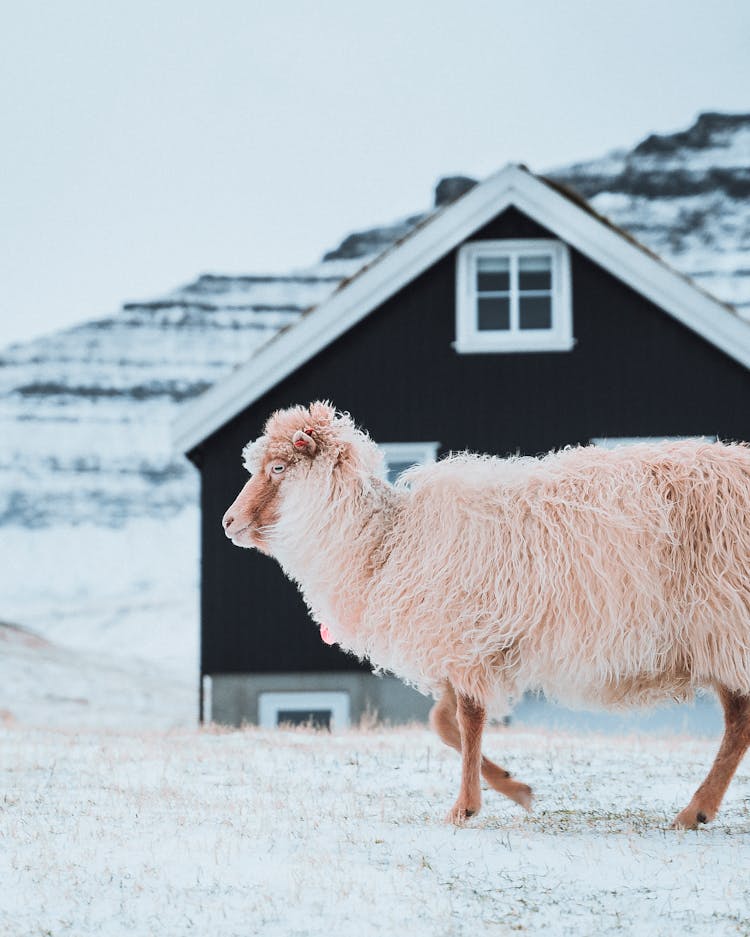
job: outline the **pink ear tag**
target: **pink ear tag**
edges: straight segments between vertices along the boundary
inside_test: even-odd
[[[327,626],[321,623],[320,628],[320,636],[324,643],[328,645],[332,645],[336,643]]]

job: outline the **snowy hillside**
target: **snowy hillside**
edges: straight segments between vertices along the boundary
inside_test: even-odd
[[[0,355],[0,437],[5,441],[0,454],[0,523],[37,527],[90,521],[98,525],[119,526],[135,516],[170,517],[195,498],[195,482],[188,462],[173,457],[169,428],[179,406],[245,361],[280,329],[294,322],[303,310],[322,301],[358,263],[337,262],[282,276],[207,276],[152,302],[126,303],[118,314],[7,349]]]
[[[632,150],[551,172],[551,176],[578,191],[598,210],[719,299],[734,305],[743,316],[750,318],[750,114],[730,115],[705,113],[685,132],[649,136]]]
[[[320,302],[372,256],[409,231],[425,214],[415,214],[388,226],[350,234],[316,266],[286,275],[206,275],[155,300],[125,304],[117,314],[0,351],[0,618],[34,628],[46,638],[79,649],[158,662],[194,686],[197,647],[198,487],[196,470],[171,448],[170,429],[179,407],[248,359],[281,328],[294,323],[303,310]],[[704,114],[685,132],[649,137],[633,149],[553,172],[552,176],[590,197],[595,207],[685,273],[750,318],[750,116]],[[455,177],[440,181],[436,202],[443,205],[471,187],[473,179]]]
[[[0,689],[0,725],[12,726],[16,724],[66,728],[103,727],[166,729],[188,726],[195,723],[196,703],[194,688],[176,675],[153,663],[141,663],[137,667],[94,650],[77,651],[56,644],[31,632],[0,622],[0,658],[2,662],[2,683]]]

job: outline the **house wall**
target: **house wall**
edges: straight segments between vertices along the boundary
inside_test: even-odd
[[[318,671],[312,672],[306,671],[297,673],[225,673],[212,676],[211,701],[211,721],[239,727],[246,723],[257,724],[259,720],[259,702],[261,694],[293,692],[345,692],[349,698],[352,724],[357,725],[375,715],[380,722],[395,725],[417,720],[426,721],[433,702],[392,676],[377,676],[371,673],[347,671],[332,672]]]
[[[351,414],[376,440],[401,441],[441,440],[440,451],[467,449],[504,455],[513,452],[533,454],[603,436],[713,435],[726,439],[750,439],[750,385],[747,370],[575,250],[571,251],[571,266],[575,347],[569,352],[458,355],[452,346],[455,336],[455,249],[208,439],[192,454],[201,469],[203,520],[202,617],[202,672],[210,674],[261,674],[279,672],[365,672],[367,667],[322,643],[296,591],[272,559],[234,547],[224,538],[220,519],[246,478],[239,454],[246,441],[259,435],[269,413],[278,408],[326,397]],[[470,239],[553,237],[549,232],[515,209],[508,209]]]

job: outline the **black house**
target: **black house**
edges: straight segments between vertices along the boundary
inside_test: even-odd
[[[183,411],[176,428],[177,443],[200,469],[202,480],[202,688],[211,683],[211,718],[222,723],[293,721],[313,713],[322,721],[356,719],[369,707],[393,721],[425,715],[430,703],[392,678],[376,678],[360,663],[322,642],[297,593],[272,559],[233,547],[224,537],[220,519],[246,478],[239,455],[245,443],[259,434],[267,416],[275,409],[324,397],[350,413],[385,447],[392,473],[415,461],[437,458],[451,450],[535,454],[569,444],[611,444],[644,437],[703,436],[750,440],[750,325],[599,215],[575,195],[517,166],[509,166],[434,214],[345,283],[332,296],[274,338],[250,361]]]

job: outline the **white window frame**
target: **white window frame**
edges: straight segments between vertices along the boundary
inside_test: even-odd
[[[647,443],[671,442],[692,440],[713,443],[717,441],[717,436],[706,435],[708,436],[660,436],[638,437],[597,437],[591,439],[591,444],[601,448],[610,450],[622,446],[634,445]]]
[[[331,729],[342,729],[350,727],[350,694],[346,691],[319,691],[277,692],[260,692],[258,699],[258,723],[263,728],[277,728],[279,712],[286,710],[327,710],[331,712]]]
[[[429,442],[392,442],[380,443],[379,445],[384,454],[387,469],[392,462],[411,462],[422,465],[435,462],[440,443],[435,441]]]
[[[456,296],[456,339],[454,346],[458,353],[571,351],[575,342],[572,332],[572,317],[570,260],[568,248],[562,241],[550,239],[521,239],[517,240],[493,240],[469,242],[460,248],[457,255]],[[552,285],[552,328],[542,330],[518,328],[518,300],[517,277],[518,261],[521,256],[541,254],[551,257]],[[510,292],[511,326],[509,330],[479,330],[477,323],[477,304],[476,275],[478,259],[508,257],[511,265]]]

